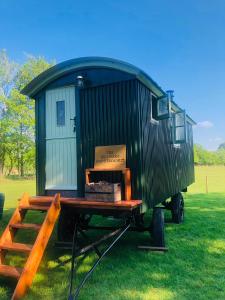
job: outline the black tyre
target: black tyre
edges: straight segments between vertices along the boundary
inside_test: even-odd
[[[175,195],[171,198],[171,207],[172,221],[177,224],[179,224],[183,222],[184,220],[184,201],[182,193],[179,193]]]
[[[166,208],[164,209],[171,210],[171,201],[167,202],[165,199],[161,204]]]
[[[152,219],[152,223],[151,234],[153,242],[153,246],[158,247],[165,247],[164,227],[164,213],[163,209],[159,208],[154,208],[153,211]]]

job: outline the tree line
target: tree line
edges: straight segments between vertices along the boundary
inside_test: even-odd
[[[24,64],[19,64],[10,59],[6,51],[7,50],[0,50],[0,175],[9,175],[13,173],[23,176],[29,174],[34,174],[35,159],[34,116],[34,100],[22,95],[20,92],[32,79],[48,68],[53,65],[53,62],[48,62],[42,57],[26,56]]]
[[[194,161],[196,165],[225,165],[225,143],[223,144],[221,144],[216,151],[209,151],[205,149],[200,145],[196,144],[194,146]]]

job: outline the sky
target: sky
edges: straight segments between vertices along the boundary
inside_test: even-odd
[[[84,0],[80,1],[76,0],[53,1],[45,0],[0,0],[0,49],[6,49],[10,58],[20,63],[24,61],[28,53],[37,56],[43,56],[48,60],[54,60],[58,63],[68,59],[86,56],[104,56],[120,59],[133,64],[147,72],[164,90],[172,89],[176,92],[174,100],[198,123],[194,129],[194,142],[202,145],[209,150],[216,150],[219,144],[225,141],[225,0],[219,0],[138,0]]]

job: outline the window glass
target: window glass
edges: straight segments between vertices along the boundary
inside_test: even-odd
[[[183,112],[179,112],[181,113],[176,113],[175,122],[175,126],[184,126],[185,119],[184,114]]]
[[[158,99],[158,109],[157,113],[158,117],[164,116],[168,116],[169,112],[169,104],[168,99],[167,97],[163,97],[165,98]]]
[[[185,128],[183,127],[176,127],[176,141],[184,141],[185,139]]]
[[[174,122],[175,138],[174,143],[182,143],[186,142],[186,116],[185,111],[181,111],[174,114],[175,117]]]
[[[156,97],[152,95],[151,98],[151,112],[152,116],[151,114],[151,119],[156,120],[157,120],[157,99]]]
[[[57,101],[56,104],[56,112],[57,126],[64,126],[65,124],[65,102],[64,100],[62,101]]]

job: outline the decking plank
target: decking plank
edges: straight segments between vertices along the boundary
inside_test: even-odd
[[[73,207],[81,208],[100,209],[109,209],[128,210],[132,210],[136,208],[141,206],[142,202],[141,200],[137,200],[123,201],[113,203],[109,202],[91,201],[86,200],[83,198],[66,198],[62,197],[60,200],[61,205],[65,205]],[[53,197],[45,196],[35,196],[30,198],[29,202],[33,205],[46,205],[50,204],[53,199]]]

